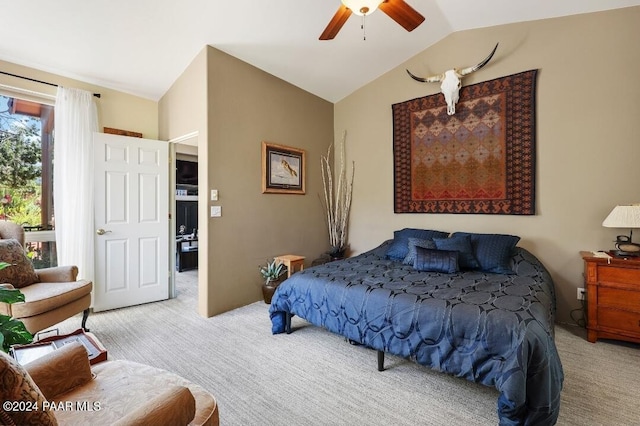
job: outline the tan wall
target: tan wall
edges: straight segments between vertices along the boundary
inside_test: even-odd
[[[207,51],[205,47],[194,59],[183,73],[159,101],[159,128],[160,138],[164,140],[171,140],[191,135],[188,142],[197,144],[195,151],[199,161],[198,175],[199,187],[198,222],[199,248],[198,252],[199,266],[208,264],[209,242],[204,236],[208,234],[207,189],[208,173],[206,165],[201,159],[207,157],[208,145],[199,141],[207,141]],[[208,299],[209,289],[208,280],[210,269],[200,266],[198,273],[198,312],[204,316],[208,316]],[[178,147],[177,152],[186,151],[186,147]],[[194,155],[193,150],[189,152]]]
[[[262,299],[258,266],[274,256],[290,253],[307,256],[307,265],[324,251],[329,250],[321,205],[318,196],[322,189],[320,170],[320,158],[333,140],[333,105],[290,84],[209,46],[208,51],[208,93],[209,97],[208,118],[208,154],[199,156],[199,168],[208,170],[208,189],[219,189],[219,201],[206,204],[222,206],[222,217],[208,219],[209,316]],[[306,150],[306,195],[261,194],[261,144],[262,140]]]
[[[0,69],[6,72],[59,85],[87,90],[102,95],[96,102],[98,108],[100,132],[103,127],[108,127],[142,133],[145,138],[158,139],[158,106],[157,102],[128,94],[37,70],[6,62],[0,60]],[[58,90],[54,87],[0,74],[0,84],[54,96]]]
[[[214,48],[205,47],[159,102],[160,138],[169,140],[197,132],[199,175],[199,311],[201,315],[211,316],[261,299],[259,265],[279,254],[294,253],[306,256],[309,263],[328,248],[321,207],[317,195],[321,190],[319,158],[333,140],[333,105]],[[261,194],[261,145],[262,139],[307,150],[307,195]],[[222,218],[209,218],[210,205],[222,206]],[[211,189],[219,190],[219,201],[211,202],[208,198]]]
[[[628,234],[628,230],[603,228],[600,224],[615,205],[640,201],[640,142],[640,83],[638,76],[640,53],[636,43],[640,38],[640,6],[614,11],[494,27],[455,33],[337,103],[335,107],[335,134],[348,129],[347,159],[357,162],[351,221],[350,244],[358,252],[364,251],[391,237],[394,230],[407,226],[452,231],[491,232],[516,234],[522,237],[520,244],[538,256],[549,269],[556,283],[559,322],[571,322],[570,311],[578,306],[575,288],[583,286],[581,250],[611,249],[616,235]],[[536,187],[537,215],[524,217],[510,216],[429,214],[394,214],[391,104],[439,92],[439,84],[419,84],[406,76],[405,67],[420,75],[434,74],[455,66],[470,66],[484,58],[497,41],[500,45],[494,59],[483,69],[463,80],[467,85],[531,69],[539,69],[537,95],[537,172]]]
[[[207,49],[203,48],[181,75],[159,101],[159,132],[161,140],[170,140],[197,132],[199,136],[206,137],[207,123],[207,73],[206,68]]]

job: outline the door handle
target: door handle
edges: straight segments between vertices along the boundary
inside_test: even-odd
[[[107,230],[105,230],[101,228],[100,228],[96,230],[96,234],[99,235],[104,235],[104,234],[112,232],[113,231]]]

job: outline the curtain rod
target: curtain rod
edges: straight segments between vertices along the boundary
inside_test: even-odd
[[[22,79],[38,83],[56,87],[59,87],[59,85],[31,78],[18,75],[2,71],[0,71],[0,74],[4,74],[5,75]],[[102,98],[100,93],[94,93],[93,96],[98,98]]]

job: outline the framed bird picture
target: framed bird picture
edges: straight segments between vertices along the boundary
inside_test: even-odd
[[[262,141],[262,193],[299,194],[305,194],[305,151],[303,150],[281,145],[271,143]]]

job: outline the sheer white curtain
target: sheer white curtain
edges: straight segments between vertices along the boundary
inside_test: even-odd
[[[94,219],[93,133],[98,130],[97,108],[92,93],[78,89],[58,87],[55,108],[54,175],[54,196],[55,228],[58,265],[76,265],[79,269],[79,277],[92,280],[94,273]]]

